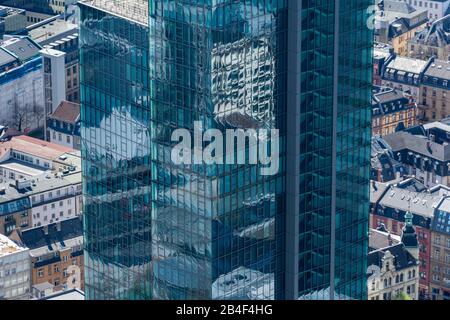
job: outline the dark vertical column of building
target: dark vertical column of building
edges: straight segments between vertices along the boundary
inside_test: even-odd
[[[332,271],[333,291],[334,299],[367,299],[366,267],[367,256],[369,197],[371,114],[372,44],[373,40],[373,31],[369,29],[367,23],[369,18],[368,7],[373,4],[371,0],[341,0],[336,2],[336,25],[335,54],[336,60],[334,82],[334,120],[333,133],[335,156],[335,178],[333,184],[334,190],[332,227],[333,249]]]
[[[331,213],[330,236],[331,241],[330,244],[330,300],[335,300],[335,274],[336,256],[335,258],[336,250],[336,180],[337,132],[338,99],[339,64],[339,52],[340,9],[340,0],[335,0],[334,3],[335,7],[334,12],[334,48],[333,89],[333,114],[332,137],[332,169],[333,167],[331,182],[332,180],[331,203]]]
[[[286,161],[286,170],[288,174],[286,176],[286,211],[285,254],[286,262],[285,285],[285,299],[290,300],[298,299],[299,249],[299,175],[300,139],[300,92],[301,70],[301,50],[302,38],[301,29],[302,1],[288,1],[288,26],[287,63],[289,67],[287,71],[287,112]]]
[[[333,171],[333,132],[334,120],[333,96],[335,65],[335,39],[334,35],[335,25],[335,1],[303,1],[300,16],[301,23],[300,38],[301,42],[299,60],[301,71],[299,85],[297,89],[300,95],[298,124],[299,128],[298,142],[300,150],[297,160],[299,193],[298,194],[298,244],[299,248],[298,257],[298,298],[329,299],[331,295],[331,263],[332,259]]]

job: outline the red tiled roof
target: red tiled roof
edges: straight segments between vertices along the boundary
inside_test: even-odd
[[[75,124],[78,119],[80,115],[80,108],[79,104],[67,101],[62,101],[53,113],[49,117],[49,118],[58,120],[73,124]]]
[[[23,135],[21,136],[13,137],[12,139],[6,142],[0,142],[0,159],[8,150],[12,149],[29,154],[34,156],[38,156],[47,159],[52,160],[57,158],[63,154],[74,151],[73,149],[66,147],[53,143]]]

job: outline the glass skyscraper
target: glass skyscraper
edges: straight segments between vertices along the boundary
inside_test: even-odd
[[[367,27],[369,0],[330,1],[246,0],[127,0],[118,4],[103,0],[80,1],[82,145],[85,201],[86,271],[86,295],[88,299],[366,299],[366,264],[369,191],[371,63],[372,31]],[[278,174],[261,175],[262,164],[174,164],[171,153],[175,144],[170,137],[175,130],[183,127],[195,135],[195,127],[199,122],[204,130],[213,129],[223,133],[228,129],[279,129],[280,142]],[[255,140],[266,141],[268,136],[256,135]]]

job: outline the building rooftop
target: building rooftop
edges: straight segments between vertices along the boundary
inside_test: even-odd
[[[381,268],[382,266],[382,260],[387,252],[388,250],[394,257],[394,266],[397,271],[417,265],[417,261],[408,251],[402,243],[373,251],[368,254],[368,259],[367,264],[368,266],[375,265]]]
[[[411,132],[407,131],[401,131],[382,137],[386,142],[392,149],[394,153],[405,150],[418,154],[426,160],[435,160],[439,161],[444,162],[450,161],[450,144],[446,143],[441,143],[435,142],[428,138],[425,133],[421,135],[412,134]]]
[[[12,16],[17,14],[21,14],[25,12],[26,11],[20,8],[10,7],[0,5],[0,19],[8,16]]]
[[[0,184],[0,189],[4,189],[0,195],[0,216],[4,213],[1,204],[9,204],[11,208],[5,213],[8,213],[15,208],[20,209],[20,205],[26,206],[30,206],[28,199],[28,197],[35,194],[39,194],[43,192],[62,188],[68,186],[75,185],[81,183],[81,173],[78,173],[74,175],[68,175],[69,179],[64,176],[55,177],[54,175],[48,174],[46,178],[43,178],[39,180],[35,180],[35,182],[23,189],[19,189],[6,183]],[[12,202],[15,200],[20,200],[18,199],[28,200],[25,202]]]
[[[48,117],[51,119],[62,121],[67,123],[74,124],[79,120],[80,116],[80,106],[79,104],[67,101],[62,101],[53,113]]]
[[[4,66],[8,66],[13,64],[19,62],[18,58],[15,55],[8,51],[0,47],[0,73]]]
[[[36,57],[39,56],[39,52],[41,49],[41,47],[28,37],[24,36],[7,36],[5,40],[1,44],[2,48],[16,56],[20,61],[24,62]]]
[[[79,3],[80,4],[96,8],[107,13],[121,17],[131,20],[140,24],[148,25],[149,14],[148,9],[148,0],[121,0],[119,1],[115,0],[80,0]]]
[[[421,216],[428,218],[433,218],[435,210],[439,204],[442,198],[450,194],[450,188],[440,185],[428,190],[419,189],[421,188],[415,184],[421,184],[415,179],[408,179],[389,188],[378,203],[383,207],[387,207],[404,211],[410,211]]]
[[[400,71],[406,73],[419,74],[423,72],[428,63],[428,61],[401,56],[396,56],[387,64],[386,69],[389,71],[388,69],[392,69],[398,71]]]
[[[391,234],[390,233],[374,229],[370,229],[369,232],[369,245],[370,251],[372,251],[389,247],[393,245],[398,245],[401,241],[401,237],[397,235]]]
[[[40,25],[30,30],[29,30],[28,34],[31,38],[42,46],[47,45],[52,42],[66,37],[73,36],[78,36],[78,26],[68,21],[61,19],[53,19],[46,24]]]
[[[8,152],[12,149],[35,156],[51,160],[55,159],[66,153],[70,153],[75,151],[73,149],[49,142],[31,137],[29,136],[24,135],[20,136],[14,137],[10,140],[5,142],[0,142],[0,159]]]
[[[389,188],[390,184],[388,183],[381,182],[375,181],[371,181],[370,192],[370,201],[372,204],[378,202],[381,197],[383,196],[385,191]]]
[[[424,76],[443,79],[448,80],[450,81],[450,62],[446,61],[438,60],[434,60],[429,66],[424,73]]]
[[[53,294],[40,299],[41,300],[85,300],[85,296],[84,292],[78,289],[69,289],[71,290],[60,291]]]
[[[393,48],[391,45],[384,43],[378,42],[374,44],[374,48],[373,53],[374,59],[382,59],[382,58],[386,59],[392,54]]]
[[[71,245],[83,245],[83,225],[81,217],[75,217],[70,219],[65,220],[45,226],[29,229],[22,232],[20,236],[22,244],[29,248],[33,256],[38,256],[45,253],[71,247]]]
[[[0,168],[12,170],[28,176],[38,176],[44,174],[46,171],[39,167],[31,164],[22,162],[15,159],[10,159],[10,160],[0,163]]]
[[[27,248],[22,247],[18,245],[7,237],[1,234],[0,235],[0,258],[8,255],[28,250]]]

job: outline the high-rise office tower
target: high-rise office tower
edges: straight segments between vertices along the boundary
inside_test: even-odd
[[[372,32],[368,26],[370,0],[289,1],[285,0],[204,0],[192,1],[132,0],[124,1],[86,0],[81,2],[81,93],[84,172],[86,249],[86,295],[88,299],[128,298],[141,299],[365,299],[369,180],[371,65]],[[198,149],[209,145],[196,135],[198,127],[220,133],[240,129],[258,134],[247,136],[248,141],[269,142],[270,137],[261,133],[265,129],[279,129],[279,169],[273,174],[260,174],[267,164],[250,162],[254,149],[248,144],[245,164],[174,163],[172,133],[185,128],[194,138]]]

